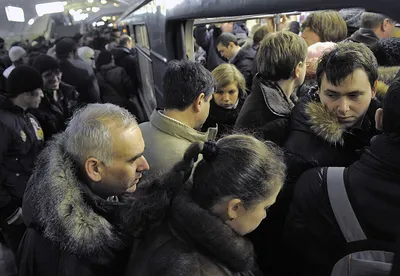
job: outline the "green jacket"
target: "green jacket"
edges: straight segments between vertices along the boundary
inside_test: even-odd
[[[205,132],[201,132],[194,129],[162,114],[162,110],[154,110],[150,118],[150,122],[146,122],[139,125],[142,132],[145,143],[145,147],[144,156],[147,160],[150,166],[150,170],[147,176],[155,177],[170,170],[174,164],[183,159],[184,154],[188,147],[194,142],[204,142],[215,139],[217,132],[217,128],[210,128]]]

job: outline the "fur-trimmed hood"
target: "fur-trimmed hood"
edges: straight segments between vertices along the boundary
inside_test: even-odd
[[[343,145],[344,141],[343,136],[344,130],[341,126],[336,116],[327,109],[321,102],[312,101],[306,105],[305,111],[309,118],[310,127],[313,132],[323,139],[331,144],[336,144]]]
[[[102,199],[93,194],[84,182],[77,177],[78,173],[74,163],[65,151],[65,137],[63,133],[55,137],[43,151],[37,160],[36,168],[29,182],[24,196],[23,209],[25,222],[28,226],[36,229],[59,248],[79,257],[94,259],[98,262],[107,261],[113,254],[114,250],[121,249],[124,245],[122,237],[115,222],[119,220],[115,215],[123,204]]]
[[[185,193],[182,194],[176,198],[172,206],[171,215],[171,223],[178,233],[182,233],[182,238],[187,239],[203,252],[212,260],[219,262],[224,266],[235,273],[252,271],[255,266],[255,258],[253,246],[251,242],[245,238],[239,235],[228,225],[219,218],[199,206]]]
[[[349,130],[343,129],[339,123],[336,116],[333,114],[318,100],[300,101],[292,114],[291,127],[292,129],[307,132],[311,132],[330,144],[337,146],[342,146],[347,144],[347,140],[352,141],[369,140],[372,136],[377,134],[374,117],[377,108],[379,108],[379,104],[376,100],[372,100],[369,108],[362,121],[361,126],[354,127]]]

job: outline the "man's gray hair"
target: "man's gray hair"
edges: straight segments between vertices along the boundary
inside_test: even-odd
[[[90,104],[74,113],[74,115],[70,121],[65,131],[66,139],[66,152],[82,167],[88,158],[93,157],[101,161],[107,165],[112,164],[114,160],[114,152],[111,132],[116,129],[126,129],[132,127],[138,127],[138,123],[133,115],[125,109],[115,105],[106,103],[108,104]]]
[[[383,23],[385,19],[388,19],[391,23],[395,23],[395,21],[383,14],[369,12],[365,12],[362,14],[361,21],[361,27],[363,28],[370,29],[374,29],[380,27]]]
[[[131,36],[127,35],[123,35],[120,37],[119,44],[121,46],[126,46],[126,45],[128,41],[132,41],[134,39]]]

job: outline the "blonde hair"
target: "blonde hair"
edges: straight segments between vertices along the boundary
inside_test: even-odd
[[[245,79],[242,73],[235,66],[231,64],[226,63],[219,66],[212,71],[212,74],[217,84],[217,90],[225,87],[229,85],[234,82],[237,82],[237,84],[239,91],[239,95],[241,96],[246,95],[246,84]]]

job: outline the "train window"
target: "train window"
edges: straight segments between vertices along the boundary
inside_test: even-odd
[[[135,28],[135,30],[136,40],[137,44],[147,49],[150,49],[148,34],[146,25],[137,25],[133,27]]]
[[[207,46],[209,46],[208,41],[209,35],[201,31],[197,32],[193,30],[198,27],[208,29],[213,25],[221,24],[227,22],[235,22],[241,26],[239,27],[247,30],[247,34],[243,34],[243,37],[240,37],[239,43],[241,46],[249,44],[250,39],[258,26],[268,24],[271,31],[277,30],[281,30],[284,25],[288,25],[287,22],[292,21],[302,22],[308,14],[308,12],[288,12],[290,13],[278,14],[250,15],[246,16],[223,17],[215,18],[203,18],[192,20],[188,20],[186,24],[185,33],[186,55],[191,60],[196,60],[205,63],[204,57],[202,59],[201,53],[203,50],[207,52],[209,50]],[[196,36],[193,38],[193,33]]]

